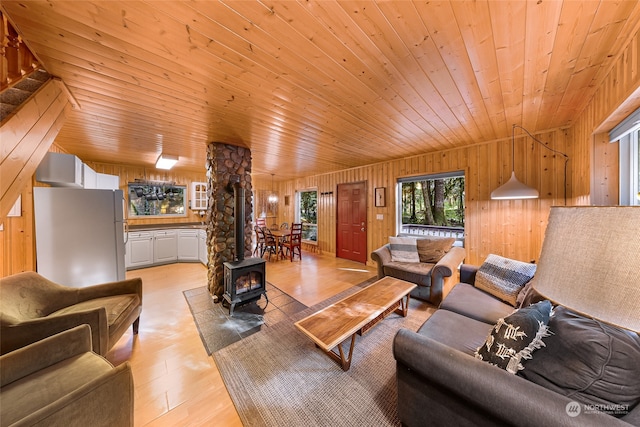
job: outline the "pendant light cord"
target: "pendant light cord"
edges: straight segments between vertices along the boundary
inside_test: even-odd
[[[516,171],[515,170],[515,131],[516,127],[520,129],[526,133],[533,140],[554,153],[560,155],[564,157],[564,183],[563,187],[564,195],[564,205],[567,206],[567,196],[566,192],[567,178],[567,164],[569,159],[568,155],[564,153],[554,149],[548,146],[543,142],[531,134],[528,130],[521,126],[513,123],[512,132],[512,172]]]

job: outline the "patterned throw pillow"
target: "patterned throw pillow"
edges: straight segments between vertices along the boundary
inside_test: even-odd
[[[429,237],[425,238],[417,238],[417,246],[420,262],[427,263],[437,263],[451,248],[455,242],[455,238],[443,237]]]
[[[416,263],[420,262],[419,255],[417,249],[416,238],[400,237],[390,237],[389,239],[392,262],[399,262]]]
[[[523,369],[522,360],[532,358],[533,351],[544,345],[541,338],[549,336],[548,327],[549,320],[552,314],[552,307],[550,301],[546,300],[518,310],[505,318],[499,320],[492,330],[484,344],[475,351],[475,358],[488,362],[514,374]]]
[[[520,291],[533,277],[537,268],[536,264],[523,262],[499,256],[494,254],[490,254],[479,268],[476,275],[475,284],[476,287],[497,297],[515,307],[517,303],[517,296]]]

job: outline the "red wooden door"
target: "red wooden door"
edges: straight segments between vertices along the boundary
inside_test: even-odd
[[[367,236],[366,223],[367,211],[366,182],[356,182],[358,183],[339,184],[337,187],[337,223],[336,252],[338,257],[364,263],[367,261]]]

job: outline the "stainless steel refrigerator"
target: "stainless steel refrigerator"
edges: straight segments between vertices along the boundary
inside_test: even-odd
[[[36,255],[37,272],[52,281],[67,286],[80,287],[114,281],[123,280],[125,276],[124,198],[122,190],[103,190],[87,189],[34,187],[34,196]]]

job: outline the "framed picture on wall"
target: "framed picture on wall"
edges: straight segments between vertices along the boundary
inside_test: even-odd
[[[385,207],[386,205],[386,188],[384,187],[377,187],[379,188],[375,188],[374,201],[375,199],[375,207]]]

